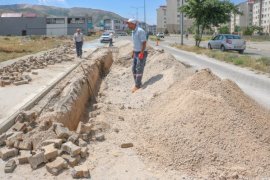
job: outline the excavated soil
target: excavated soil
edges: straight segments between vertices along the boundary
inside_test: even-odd
[[[112,50],[114,62],[107,76],[103,77],[97,96],[91,99],[91,102],[79,100],[88,105],[84,113],[75,108],[68,109],[78,116],[74,125],[70,122],[72,118],[59,118],[72,131],[79,120],[93,124],[95,134],[92,136],[105,135],[105,140],[101,142],[92,140],[87,144],[89,155],[82,163],[89,168],[92,179],[219,179],[254,179],[270,177],[270,165],[269,161],[270,153],[270,112],[260,106],[243,92],[235,83],[229,80],[222,80],[207,69],[195,71],[178,62],[172,55],[148,47],[149,54],[147,60],[143,80],[143,86],[135,93],[131,93],[134,82],[131,70],[131,57],[132,46],[130,41],[119,41]],[[71,99],[60,98],[66,93],[63,89],[75,81],[69,80],[61,83],[48,97],[52,97],[36,122],[45,130],[31,134],[40,141],[50,138],[55,138],[52,129],[46,129],[46,123],[53,121],[59,117],[49,115],[57,110],[60,104],[65,108],[65,102],[76,102],[76,95],[82,95],[77,88]],[[19,166],[10,178],[20,179],[20,174],[25,173],[24,177],[30,179],[32,174],[39,179],[71,179],[69,170],[54,177],[43,168],[33,171],[28,167]],[[126,148],[121,148],[122,143],[132,143],[134,147]],[[77,79],[82,73],[76,75],[72,74],[70,79]],[[93,54],[92,59],[99,55]]]

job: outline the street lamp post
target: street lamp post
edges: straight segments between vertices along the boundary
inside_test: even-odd
[[[138,22],[138,11],[140,8],[144,8],[142,7],[130,7],[136,9],[136,19]]]
[[[181,14],[181,45],[183,45],[183,36],[184,22],[184,15],[182,11]],[[183,5],[183,0],[181,0],[181,8]]]
[[[147,31],[146,28],[147,28],[146,25],[146,5],[145,0],[144,1],[144,19],[145,27],[145,31]]]

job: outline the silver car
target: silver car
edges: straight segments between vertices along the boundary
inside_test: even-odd
[[[110,42],[111,40],[110,34],[106,32],[105,33],[104,32],[100,38],[100,42],[103,43]]]
[[[237,35],[227,34],[220,34],[216,36],[213,39],[208,42],[208,48],[211,49],[221,49],[222,51],[231,50],[237,51],[241,54],[243,54],[246,47],[246,41],[242,39],[241,38],[241,37]]]

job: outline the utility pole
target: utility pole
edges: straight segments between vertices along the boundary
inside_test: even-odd
[[[136,19],[138,22],[138,11],[140,8],[144,8],[142,7],[130,7],[136,9]]]
[[[259,12],[260,10],[259,15],[259,25],[261,28],[262,22],[262,12],[263,0],[260,0],[260,5]]]
[[[184,14],[185,13],[181,12],[181,45],[183,45],[183,36],[184,22]],[[182,7],[184,2],[182,1],[184,0],[181,0],[181,7]]]
[[[144,1],[144,19],[145,27],[145,31],[147,31],[146,22],[146,5],[145,0]]]

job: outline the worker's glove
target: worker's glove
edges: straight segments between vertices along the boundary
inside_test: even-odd
[[[131,58],[134,59],[134,51],[132,51]]]
[[[142,53],[140,52],[138,56],[139,59],[142,60],[144,59],[144,53]]]

